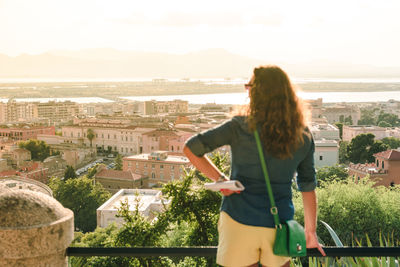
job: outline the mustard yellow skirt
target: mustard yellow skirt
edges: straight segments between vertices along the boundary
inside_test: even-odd
[[[217,255],[217,264],[229,267],[239,267],[248,266],[255,263],[260,262],[262,265],[270,267],[279,267],[286,263],[291,258],[274,255],[272,250],[275,238],[276,229],[272,228],[244,225],[233,220],[226,212],[221,212],[218,223],[219,241]]]

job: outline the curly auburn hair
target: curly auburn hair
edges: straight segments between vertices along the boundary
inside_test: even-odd
[[[263,66],[254,69],[253,76],[250,84],[251,88],[249,93],[250,101],[247,112],[249,128],[252,132],[258,127],[263,145],[265,150],[280,159],[286,159],[292,157],[294,152],[304,141],[303,133],[306,126],[305,113],[304,115],[305,107],[297,96],[288,76],[282,69],[276,66]]]

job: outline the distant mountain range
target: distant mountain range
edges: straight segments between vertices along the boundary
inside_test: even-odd
[[[85,78],[113,79],[146,78],[244,78],[250,76],[254,67],[264,64],[277,64],[283,67],[290,75],[303,78],[400,78],[400,68],[384,68],[365,65],[357,65],[324,61],[299,64],[291,64],[279,62],[271,62],[249,58],[234,54],[222,49],[211,49],[182,55],[163,53],[124,51],[105,48],[103,49],[88,49],[77,51],[53,51],[38,55],[29,55],[25,54],[15,57],[11,57],[0,54],[0,78],[48,78],[52,79]]]

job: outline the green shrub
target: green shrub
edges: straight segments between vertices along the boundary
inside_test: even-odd
[[[374,187],[372,182],[368,182],[368,178],[362,182],[356,183],[350,180],[341,182],[335,181],[326,184],[321,188],[317,189],[319,212],[318,219],[327,222],[334,230],[345,245],[352,245],[352,241],[357,240],[362,240],[368,234],[373,245],[379,245],[379,233],[392,234],[393,232],[395,240],[400,240],[400,235],[397,229],[400,229],[400,187],[387,188],[382,186]],[[295,216],[299,221],[303,222],[303,214],[301,194],[296,193],[294,199],[296,210]],[[333,241],[325,227],[320,224],[317,232],[322,241],[327,245],[334,245]]]

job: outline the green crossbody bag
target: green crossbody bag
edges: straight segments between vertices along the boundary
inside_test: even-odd
[[[254,134],[256,141],[260,158],[261,164],[265,178],[266,184],[271,206],[271,213],[273,216],[274,222],[276,229],[276,235],[274,244],[273,249],[273,254],[281,256],[287,256],[291,257],[306,256],[306,243],[304,229],[297,221],[293,220],[289,220],[285,222],[281,223],[278,214],[278,210],[275,203],[271,186],[260,139],[257,129]]]

